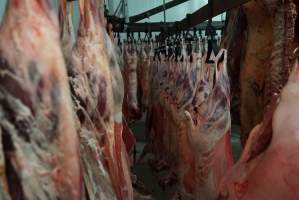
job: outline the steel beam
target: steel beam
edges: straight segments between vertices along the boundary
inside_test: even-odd
[[[125,31],[123,28],[123,27],[113,25],[113,31],[116,32],[162,32],[160,31],[168,32],[166,31],[175,25],[175,23],[171,22],[167,22],[164,27],[164,23],[130,23],[126,24],[127,27]],[[224,22],[222,21],[216,21],[212,22],[212,24],[215,28],[215,29],[219,30],[223,28],[224,26]],[[198,30],[205,30],[206,26],[207,26],[207,22],[204,22],[194,27]]]
[[[130,22],[137,22],[141,20],[149,17],[158,13],[162,12],[164,10],[164,6],[163,4],[159,6],[142,13],[134,16],[131,16],[129,19]],[[165,4],[165,10],[169,9],[178,5],[186,2],[190,0],[173,0]]]
[[[195,26],[209,19],[209,8],[208,4],[193,13],[188,15],[187,16],[186,18],[177,23],[177,25],[172,27],[168,30],[167,34],[164,34],[164,36],[168,36],[174,34],[178,31],[182,30],[186,30]],[[213,2],[213,6],[212,10],[213,16],[211,17],[214,17],[222,13],[232,9],[250,1],[252,0],[214,0]]]

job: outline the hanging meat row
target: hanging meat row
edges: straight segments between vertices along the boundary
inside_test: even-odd
[[[299,195],[294,188],[298,188],[299,161],[296,155],[296,150],[299,143],[297,133],[298,104],[296,99],[298,94],[298,50],[294,52],[292,72],[287,83],[280,94],[271,95],[267,98],[272,100],[264,113],[263,120],[251,132],[240,158],[234,166],[233,162],[231,144],[230,88],[227,70],[227,50],[222,50],[216,55],[211,55],[212,62],[207,62],[207,56],[204,45],[193,42],[192,52],[188,51],[188,41],[181,41],[179,55],[171,50],[176,48],[178,44],[170,44],[166,41],[164,47],[154,42],[148,43],[128,42],[129,48],[125,49],[126,53],[130,53],[135,56],[135,67],[131,72],[137,73],[137,77],[139,86],[134,85],[134,91],[136,96],[136,88],[140,89],[139,109],[147,112],[147,131],[148,143],[139,161],[142,162],[145,154],[150,152],[155,155],[155,159],[149,162],[153,169],[157,171],[168,169],[169,175],[161,178],[160,184],[164,187],[178,180],[178,190],[172,199],[232,199],[260,199],[264,200],[273,199],[298,199]],[[282,65],[276,67],[283,68],[286,66]]]
[[[165,186],[179,180],[179,191],[176,195],[182,199],[215,199],[220,181],[232,164],[232,153],[230,143],[230,105],[229,82],[226,67],[227,54],[226,50],[221,50],[217,56],[212,57],[212,64],[206,64],[206,54],[203,55],[204,49],[201,39],[195,37],[192,43],[181,40],[180,44],[167,44],[164,50],[158,50],[160,46],[154,42],[141,42],[127,41],[124,45],[125,62],[132,63],[125,66],[124,71],[135,74],[127,79],[134,83],[126,82],[129,92],[134,92],[134,97],[131,103],[136,101],[137,88],[139,88],[139,110],[146,111],[147,115],[147,136],[149,141],[139,161],[141,161],[146,153],[150,152],[154,154],[156,159],[150,163],[156,171],[171,167],[167,176],[161,178],[160,185]],[[136,73],[138,78],[139,87],[135,79]]]
[[[8,200],[27,199],[140,199],[145,198],[133,191],[130,169],[131,164],[130,155],[135,142],[127,123],[141,118],[145,112],[147,121],[147,134],[149,142],[145,150],[155,154],[155,159],[150,163],[156,171],[169,167],[169,175],[160,179],[162,187],[178,180],[178,190],[173,199],[229,199],[233,200],[238,199],[298,199],[299,175],[299,161],[296,150],[298,146],[298,99],[299,94],[298,49],[294,54],[294,67],[287,84],[280,95],[268,98],[274,98],[264,114],[263,121],[252,130],[240,159],[233,165],[230,137],[231,122],[230,109],[230,89],[227,71],[227,51],[223,49],[216,54],[208,55],[201,41],[195,38],[192,42],[176,39],[168,41],[164,45],[151,41],[138,44],[129,41],[122,46],[123,64],[118,51],[104,28],[106,24],[103,14],[103,2],[94,0],[79,0],[80,20],[77,38],[74,37],[71,16],[72,4],[64,0],[60,1],[59,21],[50,0],[9,0],[5,16],[0,29],[0,199]]]
[[[105,22],[103,14],[103,2],[92,0],[79,0],[80,20],[78,35],[75,40],[71,18],[72,4],[64,0],[60,0],[59,22],[56,13],[49,0],[13,0],[8,2],[5,16],[0,29],[0,44],[1,74],[0,83],[1,143],[0,164],[1,170],[0,193],[1,199],[122,199],[133,199],[133,193],[130,170],[130,162],[122,136],[122,106],[124,94],[123,83],[116,50],[105,29]]]

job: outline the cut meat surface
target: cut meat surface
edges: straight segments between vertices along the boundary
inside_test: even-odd
[[[5,160],[5,168],[8,190],[1,184],[0,188],[4,190],[0,192],[1,197],[9,196],[14,199],[81,199],[81,178],[79,156],[79,143],[75,128],[74,117],[64,61],[60,46],[58,20],[50,2],[46,0],[13,0],[8,2],[5,18],[0,29],[0,115],[1,137]]]

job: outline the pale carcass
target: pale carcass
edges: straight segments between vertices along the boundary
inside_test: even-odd
[[[76,133],[72,106],[64,61],[60,46],[58,21],[54,10],[51,6],[51,1],[45,0],[12,0],[8,2],[5,18],[0,29],[0,102],[1,134],[6,168],[5,172],[7,179],[8,191],[4,192],[13,199],[81,199],[81,180],[78,137]]]
[[[298,190],[299,186],[299,158],[296,150],[299,144],[298,137],[298,111],[299,106],[298,102],[299,90],[298,56],[293,69],[286,86],[283,89],[279,100],[274,96],[272,102],[265,113],[263,121],[251,131],[250,136],[240,159],[237,163],[230,171],[225,178],[222,183],[220,199],[228,199],[232,200],[241,199],[257,199],[264,200],[271,199],[275,200],[288,199],[299,199],[299,194]]]
[[[138,66],[138,83],[140,86],[140,97],[141,95],[140,107],[142,107],[142,111],[146,111],[149,105],[149,89],[150,81],[149,83],[150,71],[151,60],[152,48],[152,44],[150,43],[142,43],[141,46],[141,50],[139,55]]]
[[[123,77],[125,85],[125,89],[124,108],[124,113],[128,121],[135,119],[138,119],[140,116],[140,109],[138,103],[137,90],[138,90],[137,69],[138,59],[137,55],[136,44],[133,42],[129,42],[125,44],[124,49],[124,58]]]
[[[211,82],[206,79],[208,87],[205,90],[205,84],[199,83],[198,92],[202,98],[194,99],[193,105],[185,113],[189,122],[188,129],[188,133],[195,155],[195,162],[196,182],[194,195],[195,199],[216,199],[219,186],[221,180],[226,173],[231,167],[233,163],[232,153],[230,141],[230,130],[231,126],[230,111],[230,102],[229,83],[226,66],[227,56],[226,50],[221,50],[217,56],[213,59],[214,63],[211,66],[215,74],[215,79]]]
[[[113,43],[107,33],[106,36],[106,46],[108,53],[109,63],[112,80],[113,100],[114,104],[113,109],[114,107],[115,134],[115,158],[117,163],[118,173],[122,190],[126,192],[123,199],[133,199],[133,192],[130,171],[131,164],[128,153],[132,150],[136,142],[136,140],[133,134],[127,124],[122,113],[124,96],[124,84],[122,75],[119,64],[120,62],[121,64],[119,52],[117,48]]]
[[[98,7],[97,3],[102,3],[102,1],[88,0],[79,0],[80,16],[81,19],[76,44],[72,53],[72,58],[70,66],[68,67],[71,87],[78,119],[77,124],[81,141],[81,157],[83,165],[84,181],[89,198],[94,199],[132,199],[133,197],[130,178],[127,166],[122,164],[126,161],[123,153],[124,147],[121,136],[121,120],[122,90],[114,90],[116,84],[121,83],[115,59],[108,50],[111,45],[110,40],[101,21],[104,21],[101,13],[98,12]],[[112,78],[112,74],[116,76]],[[110,67],[109,64],[114,65]]]
[[[195,154],[190,146],[190,142],[188,139],[188,128],[186,123],[184,123],[185,119],[184,112],[193,101],[195,97],[198,85],[201,79],[202,63],[201,53],[192,53],[192,55],[188,56],[184,53],[176,58],[173,57],[168,61],[166,70],[163,74],[163,78],[159,79],[161,89],[160,98],[160,102],[169,117],[166,118],[167,122],[163,124],[170,124],[170,129],[164,133],[164,140],[163,144],[167,147],[165,152],[171,155],[166,155],[166,157],[175,158],[170,162],[175,165],[172,169],[177,173],[179,182],[179,191],[184,198],[187,198],[188,194],[192,194],[194,190],[195,178]],[[173,178],[173,176],[169,176],[163,180],[165,183],[170,182],[169,178]]]
[[[114,117],[116,125],[116,126],[120,127],[121,125],[121,132],[120,133],[116,133],[116,135],[118,134],[122,138],[127,150],[127,152],[130,152],[133,148],[136,142],[136,140],[132,132],[128,126],[127,122],[123,113],[122,114],[124,103],[124,99],[125,91],[124,82],[120,66],[123,62],[123,59],[120,51],[118,46],[114,44],[112,40],[106,35],[107,46],[109,61],[110,68],[112,79],[112,84],[114,103]],[[118,146],[120,145],[115,145]]]

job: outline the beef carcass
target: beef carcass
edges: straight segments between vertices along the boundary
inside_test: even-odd
[[[113,97],[114,105],[115,137],[115,158],[117,163],[118,173],[122,190],[126,192],[124,199],[133,199],[133,193],[131,177],[130,172],[131,163],[129,159],[128,152],[132,151],[133,148],[136,142],[135,138],[133,134],[125,121],[122,113],[124,96],[124,83],[119,64],[120,62],[120,56],[116,47],[112,42],[107,33],[106,38],[107,43],[106,45],[108,52],[109,63],[112,80]]]
[[[271,68],[269,69],[269,73],[266,80],[265,95],[265,104],[269,103],[270,99],[275,93],[279,93],[286,83],[288,79],[289,73],[291,70],[291,63],[289,62],[289,58],[292,52],[295,32],[296,7],[291,0],[283,2],[276,0],[264,0],[271,15],[273,23],[273,33],[272,37],[273,39],[271,61]]]
[[[175,171],[178,175],[179,185],[179,195],[174,198],[191,199],[211,199],[216,198],[220,180],[232,164],[232,156],[230,142],[230,113],[229,82],[226,69],[226,51],[222,50],[214,60],[214,64],[205,64],[200,52],[188,55],[183,51],[181,56],[175,56],[168,58],[162,55],[156,55],[159,59],[151,69],[152,73],[152,99],[151,104],[161,108],[158,110],[152,109],[151,114],[156,116],[156,121],[153,125],[155,136],[154,141],[159,147],[158,155],[162,153],[164,157],[174,158],[171,163],[175,165]],[[169,178],[162,181],[170,182]]]
[[[69,70],[70,81],[76,110],[78,118],[78,126],[81,142],[81,157],[83,165],[84,179],[89,198],[94,199],[132,199],[132,192],[130,180],[128,169],[123,169],[127,166],[122,165],[125,161],[123,152],[123,148],[121,136],[121,125],[115,123],[115,119],[120,124],[122,116],[118,116],[121,108],[122,100],[122,90],[113,90],[113,86],[122,81],[116,77],[112,78],[112,74],[117,75],[116,66],[109,67],[109,64],[116,64],[114,57],[110,57],[112,59],[109,63],[109,53],[107,50],[109,43],[106,43],[109,38],[100,20],[103,22],[102,13],[99,15],[97,3],[102,3],[102,1],[88,0],[80,0],[79,3],[81,21],[80,22],[77,41],[72,54],[72,61]],[[123,171],[126,170],[126,175]]]
[[[112,84],[114,100],[114,106],[115,122],[117,126],[122,126],[120,135],[123,139],[123,141],[127,150],[127,152],[129,152],[133,149],[136,142],[136,140],[133,133],[129,127],[128,126],[127,122],[123,113],[122,114],[124,103],[123,105],[124,97],[125,93],[124,82],[120,66],[123,62],[123,60],[119,47],[116,46],[111,40],[107,40],[107,46],[110,66],[110,70],[112,75]]]
[[[215,58],[213,66],[208,66],[214,68],[215,80],[210,82],[210,83],[203,95],[203,98],[194,99],[193,104],[185,113],[189,123],[189,129],[188,134],[194,151],[195,157],[196,185],[194,195],[196,199],[216,199],[219,185],[222,178],[231,167],[233,163],[232,153],[230,141],[230,130],[231,126],[230,111],[230,106],[229,81],[226,68],[227,52],[223,48]],[[206,89],[200,83],[198,90],[200,95]]]
[[[74,117],[67,78],[65,65],[60,47],[58,20],[49,0],[12,0],[8,2],[5,18],[0,29],[0,101],[1,135],[5,160],[5,170],[8,188],[4,193],[12,199],[81,199],[81,179],[79,155],[79,143],[75,128]]]
[[[299,183],[298,177],[299,173],[299,160],[297,152],[299,142],[298,139],[298,111],[299,106],[298,101],[299,91],[298,54],[297,56],[293,71],[290,76],[287,85],[283,88],[279,102],[274,98],[267,111],[262,122],[251,131],[250,136],[240,159],[236,165],[232,168],[223,181],[221,189],[221,194],[218,199],[229,199],[233,200],[240,199],[258,199],[262,200],[271,199],[275,200],[288,199],[299,199],[299,193],[298,191]]]
[[[141,50],[139,55],[138,68],[138,83],[140,86],[140,92],[141,98],[140,107],[141,105],[143,111],[146,111],[148,107],[149,102],[149,83],[150,85],[149,78],[149,71],[151,63],[152,45],[151,43],[142,43],[141,46]]]
[[[196,156],[200,156],[200,153],[194,153],[194,149],[191,148],[192,141],[188,138],[188,125],[184,112],[187,109],[194,116],[198,116],[193,111],[206,104],[211,92],[213,88],[213,72],[208,65],[203,65],[203,61],[201,53],[194,53],[188,56],[183,48],[182,55],[175,55],[168,57],[164,55],[156,54],[155,60],[152,64],[150,69],[151,73],[151,98],[150,102],[151,108],[150,113],[152,121],[152,131],[150,135],[153,141],[153,146],[159,147],[156,156],[161,159],[165,159],[173,165],[172,171],[166,179],[162,179],[163,185],[171,182],[173,178],[173,171],[178,174],[179,186],[179,192],[182,199],[195,198],[196,182]],[[228,113],[226,104],[219,106],[215,95],[213,100],[214,104],[209,101],[210,114],[216,108],[224,106],[225,114],[221,115],[223,111],[219,111],[221,117]],[[224,79],[227,75],[222,76],[224,69],[220,69],[220,82],[217,84],[219,89],[214,91],[225,90],[220,86],[224,81],[225,87],[230,85]],[[224,99],[228,97],[227,91],[224,91],[220,99]],[[229,118],[224,118],[223,123],[229,124]],[[217,149],[222,149],[222,145],[217,143]],[[222,171],[214,168],[210,171]],[[217,140],[217,136],[214,135],[214,139]]]
[[[237,17],[232,17],[228,20],[243,19],[243,22],[247,22],[247,26],[243,27],[245,35],[241,36],[235,35],[238,37],[231,40],[231,44],[226,43],[224,48],[228,48],[237,42],[243,43],[245,49],[240,57],[244,57],[244,62],[240,62],[240,110],[241,136],[242,144],[245,145],[249,132],[255,125],[261,121],[265,106],[268,104],[273,93],[278,92],[285,84],[287,79],[290,66],[288,59],[291,53],[290,49],[293,45],[295,22],[295,7],[291,0],[287,1],[271,0],[264,0],[262,1],[251,1],[245,4],[241,8],[242,12],[239,12]],[[228,41],[231,34],[227,35],[225,40]],[[229,58],[234,63],[234,56]],[[288,67],[282,68],[282,64]]]
[[[165,121],[167,117],[166,111],[163,106],[159,100],[161,92],[166,85],[167,87],[168,78],[164,75],[168,73],[167,68],[168,67],[164,59],[160,61],[156,58],[157,57],[153,58],[151,53],[149,53],[150,65],[148,72],[148,82],[149,80],[148,89],[148,99],[147,124],[147,136],[149,141],[145,148],[143,154],[139,157],[142,159],[145,154],[150,152],[154,153],[157,162],[155,162],[154,166],[155,170],[159,171],[166,166],[162,163],[165,163],[165,154],[167,150],[165,149],[166,145],[164,143],[165,135],[167,131],[164,123],[170,124]]]
[[[176,159],[171,163],[175,165],[175,171],[178,175],[179,185],[179,190],[182,198],[188,198],[188,196],[192,196],[194,189],[195,179],[195,163],[194,154],[190,145],[187,132],[188,128],[184,122],[184,110],[191,104],[195,94],[197,86],[200,82],[201,58],[201,54],[193,53],[191,57],[183,53],[182,55],[176,58],[174,57],[168,62],[168,66],[163,74],[163,78],[160,78],[160,85],[162,90],[160,96],[160,101],[168,116],[167,120],[171,120],[168,123],[164,122],[162,123],[167,124],[170,122],[172,128],[169,130],[176,130],[173,132],[164,132],[164,144],[172,147],[167,149],[167,153],[173,154],[171,157]],[[166,82],[161,80],[164,79],[168,80]],[[169,182],[166,178],[164,181]]]
[[[270,62],[272,43],[272,21],[266,7],[262,1],[251,1],[244,5],[244,10],[248,24],[247,29],[248,34],[243,66],[240,71],[240,110],[241,136],[242,144],[244,145],[250,131],[255,125],[261,121],[263,115],[264,105],[264,97],[265,81],[266,75],[269,70],[271,64]],[[259,33],[263,32],[263,34]]]
[[[222,41],[222,47],[228,50],[228,59],[227,63],[228,73],[229,77],[232,84],[230,84],[231,88],[231,111],[232,123],[236,124],[240,124],[240,73],[241,67],[244,61],[244,57],[246,49],[247,35],[247,25],[246,16],[242,7],[240,7],[233,9],[227,13],[228,18],[227,19],[227,24],[225,30],[224,37]]]
[[[147,114],[147,126],[148,132],[146,133],[149,140],[149,142],[145,148],[143,153],[141,157],[146,153],[151,152],[155,154],[158,162],[162,159],[163,159],[164,154],[161,152],[165,152],[164,150],[164,146],[162,142],[163,134],[165,129],[163,125],[165,114],[163,108],[158,100],[159,98],[159,94],[161,90],[161,88],[159,84],[160,80],[165,80],[166,79],[162,79],[161,74],[164,74],[159,72],[165,71],[164,65],[160,65],[160,62],[156,60],[153,60],[151,65],[151,76],[150,95],[150,103],[151,101]],[[161,78],[159,81],[159,77]]]
[[[136,44],[132,42],[128,42],[124,47],[124,60],[123,75],[125,86],[125,90],[124,109],[124,113],[127,120],[130,121],[130,119],[138,119],[140,116],[140,111],[138,103],[137,91],[138,89],[137,70],[138,60],[136,48]]]

